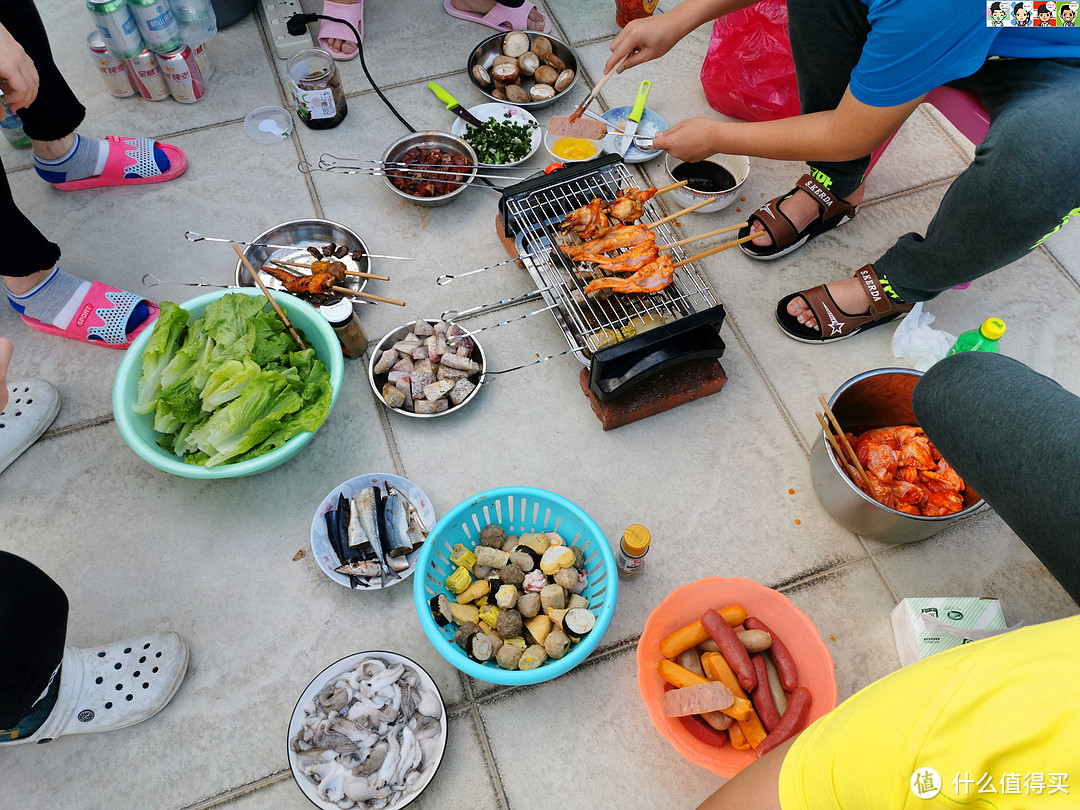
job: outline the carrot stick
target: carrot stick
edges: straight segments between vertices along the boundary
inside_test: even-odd
[[[664,658],[657,663],[657,672],[663,680],[678,688],[690,685],[708,683],[707,679],[676,663]]]

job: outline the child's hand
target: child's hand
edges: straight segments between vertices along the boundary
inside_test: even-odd
[[[6,105],[14,112],[31,104],[37,96],[38,86],[38,75],[34,63],[21,46],[1,24],[0,27],[0,87],[3,91]]]
[[[665,131],[655,134],[653,142],[654,148],[665,151],[680,160],[690,162],[699,161],[724,150],[716,145],[715,134],[716,122],[706,118],[697,117],[680,121]]]
[[[612,70],[623,56],[630,54],[627,60],[620,69],[620,73],[627,69],[663,56],[682,38],[684,32],[674,24],[670,14],[661,14],[634,20],[627,24],[611,43],[610,49],[613,53],[603,68],[605,74]]]

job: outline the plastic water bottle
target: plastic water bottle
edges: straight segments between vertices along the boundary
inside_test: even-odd
[[[12,146],[19,148],[30,148],[32,144],[30,137],[26,135],[22,122],[18,115],[9,109],[1,97],[0,104],[2,106],[0,124],[4,135]]]
[[[194,48],[199,45],[203,45],[217,34],[217,24],[216,15],[210,0],[169,0],[175,18],[180,28],[180,32],[184,42]]]
[[[952,355],[962,352],[969,351],[998,352],[998,341],[1006,330],[1006,324],[1000,318],[988,318],[978,329],[966,331],[960,335],[947,355]]]

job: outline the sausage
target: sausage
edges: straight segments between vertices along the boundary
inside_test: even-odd
[[[772,730],[756,749],[758,757],[764,756],[767,752],[775,748],[793,736],[800,728],[808,712],[812,698],[810,693],[805,687],[799,686],[790,694],[787,710],[774,730]]]
[[[769,687],[778,716],[782,717],[786,710],[787,706],[787,697],[780,682],[778,672],[770,656],[766,652],[763,656],[768,678]]]
[[[766,730],[771,733],[779,723],[781,718],[775,705],[770,689],[767,671],[764,658],[761,654],[756,654],[751,657],[759,681],[753,691],[753,702],[757,713]]]
[[[701,714],[705,712],[720,711],[730,707],[734,701],[734,697],[729,689],[721,683],[715,682],[702,683],[664,692],[661,709],[665,715],[671,717]]]
[[[772,639],[770,650],[773,661],[777,668],[783,688],[788,692],[792,692],[799,684],[798,670],[794,660],[783,641],[766,625],[755,617],[748,617],[743,624],[748,629],[762,630],[768,633]]]
[[[696,621],[668,635],[660,643],[660,653],[666,658],[675,658],[681,653],[708,639],[709,635],[702,626],[700,621]],[[719,612],[732,627],[742,624],[748,614],[741,606],[731,606],[720,609]]]
[[[764,631],[760,630],[743,630],[736,633],[737,636],[749,653],[759,653],[769,648],[772,642],[770,635]]]
[[[721,747],[727,743],[727,734],[722,731],[715,730],[699,717],[695,716],[679,717],[678,719],[684,727],[697,739],[712,746]],[[669,684],[665,684],[665,691],[675,688]]]
[[[722,654],[735,673],[741,686],[749,693],[757,684],[757,678],[749,654],[730,625],[715,610],[707,610],[701,619],[702,626],[716,642],[719,646]],[[744,624],[750,621],[749,617]]]
[[[701,716],[704,721],[713,728],[719,731],[727,730],[735,722],[733,718],[728,715],[721,712],[704,712]]]

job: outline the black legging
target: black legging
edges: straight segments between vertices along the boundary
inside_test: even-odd
[[[60,139],[74,131],[83,121],[86,111],[65,81],[54,62],[44,26],[32,0],[0,0],[0,22],[33,60],[39,77],[38,95],[32,104],[17,111],[26,132],[33,139],[47,141]],[[60,259],[60,247],[44,236],[15,204],[3,167],[0,162],[0,222],[6,223],[5,235],[13,244],[6,257],[3,275],[16,277],[26,276],[53,266]]]
[[[913,412],[930,439],[968,485],[986,501],[1032,551],[1075,601],[1080,599],[1080,398],[1015,360],[995,354],[968,352],[946,358],[932,367],[919,381],[913,392]]]
[[[8,552],[0,551],[0,729],[13,728],[26,715],[48,684],[50,676],[62,660],[68,612],[68,600],[61,587],[33,564]]]

